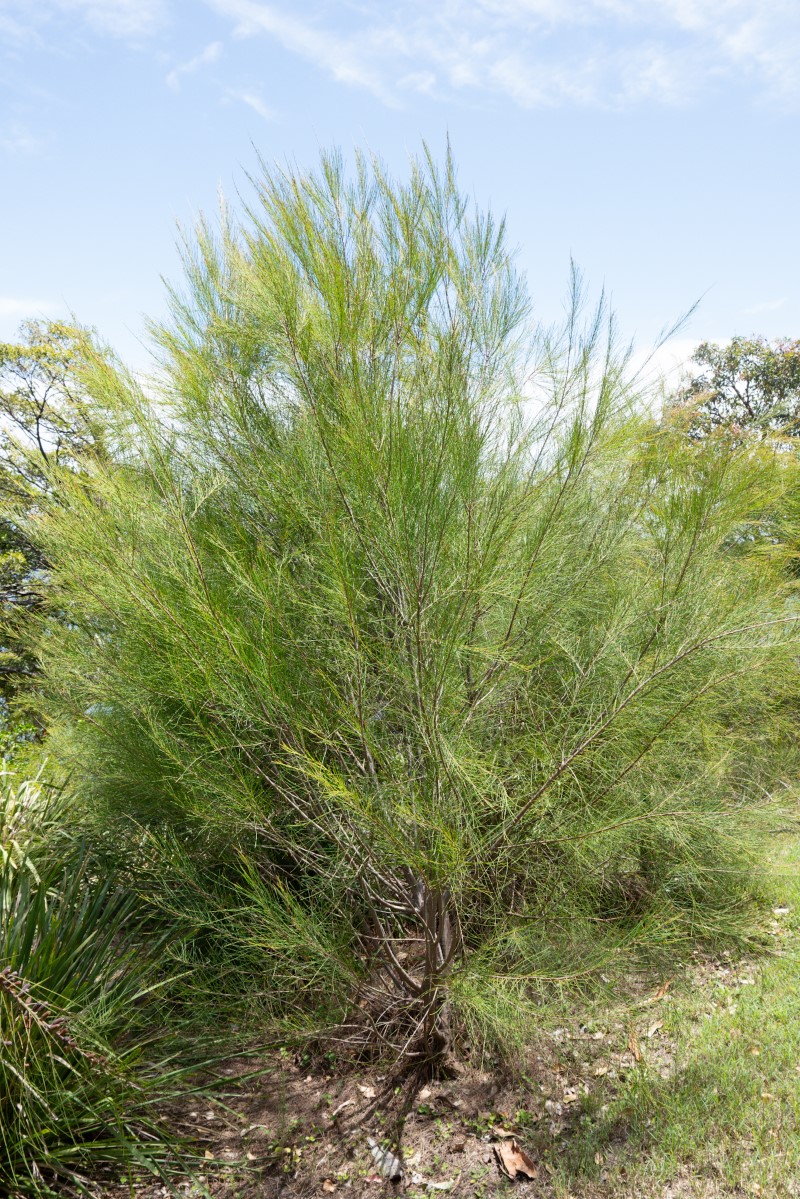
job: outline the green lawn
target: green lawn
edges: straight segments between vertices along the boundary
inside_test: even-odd
[[[800,1195],[800,840],[786,838],[775,851],[773,914],[768,927],[775,951],[756,963],[699,963],[691,972],[692,983],[652,1009],[654,1019],[663,1023],[657,1043],[668,1048],[651,1052],[651,1041],[642,1040],[642,1059],[606,1106],[598,1096],[587,1103],[581,1126],[565,1155],[570,1168],[559,1170],[558,1194],[634,1196]],[[636,1026],[646,1027],[648,1016],[639,1012]]]

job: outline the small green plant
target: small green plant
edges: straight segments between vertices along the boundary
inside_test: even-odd
[[[159,934],[144,953],[135,896],[118,887],[112,877],[100,877],[88,849],[67,834],[68,812],[59,794],[38,780],[20,782],[4,773],[0,793],[0,1191],[17,1195],[50,1193],[65,1184],[80,1188],[105,1172],[143,1168],[158,1169],[170,1157],[170,1136],[158,1117],[154,1100],[176,1088],[174,1067],[158,1072],[159,1048],[148,1042],[146,1010],[151,985],[143,968],[158,951]]]

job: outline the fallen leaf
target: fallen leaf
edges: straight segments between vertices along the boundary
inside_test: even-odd
[[[650,1039],[663,1027],[663,1020],[655,1023],[648,1029],[647,1034],[647,1038]]]
[[[594,1160],[595,1164],[599,1166],[603,1164],[604,1159],[601,1152],[597,1151],[594,1156]]]
[[[466,1146],[466,1141],[467,1140],[463,1139],[453,1141],[451,1148],[453,1153],[460,1153],[464,1151]]]
[[[505,1140],[514,1136],[513,1132],[498,1125],[494,1125],[491,1130],[491,1135],[494,1139],[501,1140]]]
[[[423,1101],[428,1099],[431,1095],[431,1090],[429,1087],[425,1087],[418,1093],[418,1099]]]
[[[672,980],[668,979],[660,986],[653,996],[653,1002],[662,999],[667,993],[671,986]]]
[[[210,1150],[206,1149],[204,1153],[204,1158],[207,1160],[213,1160],[214,1155]]]
[[[775,1097],[774,1094],[767,1091],[762,1091],[761,1096],[762,1100],[766,1102],[772,1101]]]
[[[538,1175],[538,1168],[529,1156],[519,1145],[516,1139],[512,1137],[494,1146],[494,1151],[501,1169],[512,1180],[520,1176],[535,1180]]]
[[[593,1073],[595,1077],[600,1077],[605,1075],[608,1073],[609,1067],[606,1065],[600,1065],[594,1068]]]
[[[554,1167],[549,1163],[544,1163],[545,1169],[550,1176],[554,1176],[556,1171]]]
[[[374,1087],[369,1085],[357,1084],[357,1088],[365,1098],[370,1099],[375,1098],[376,1092]]]
[[[454,1185],[454,1180],[449,1180],[441,1183],[427,1182],[426,1186],[429,1191],[437,1191],[442,1192],[449,1191]]]
[[[642,1058],[639,1042],[635,1031],[632,1029],[630,1032],[628,1042],[628,1047],[636,1062],[640,1062]]]
[[[322,1184],[323,1191],[330,1194],[335,1192],[337,1188],[335,1183],[330,1179],[325,1179]]]

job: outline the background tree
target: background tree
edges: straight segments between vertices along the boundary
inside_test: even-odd
[[[49,492],[54,471],[61,469],[77,470],[82,456],[91,448],[96,454],[103,441],[100,423],[77,379],[83,335],[77,328],[60,322],[29,321],[22,326],[18,343],[0,343],[0,700],[7,725],[11,705],[36,674],[37,662],[30,649],[23,645],[20,629],[27,615],[40,609],[47,577],[46,557],[25,532],[25,520]]]
[[[694,354],[694,362],[702,369],[679,394],[677,402],[686,406],[691,413],[691,434],[701,437],[714,429],[727,429],[735,433],[746,430],[763,434],[781,432],[794,436],[800,435],[800,340],[779,339],[771,343],[763,338],[735,337],[725,345],[703,342]]]

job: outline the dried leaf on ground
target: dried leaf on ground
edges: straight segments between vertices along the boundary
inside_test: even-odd
[[[519,1145],[516,1139],[512,1137],[494,1146],[494,1151],[501,1169],[510,1178],[524,1177],[534,1181],[538,1175],[538,1168],[529,1156]]]
[[[628,1047],[636,1062],[640,1062],[642,1058],[641,1048],[635,1031],[631,1029],[629,1036],[628,1043]]]

